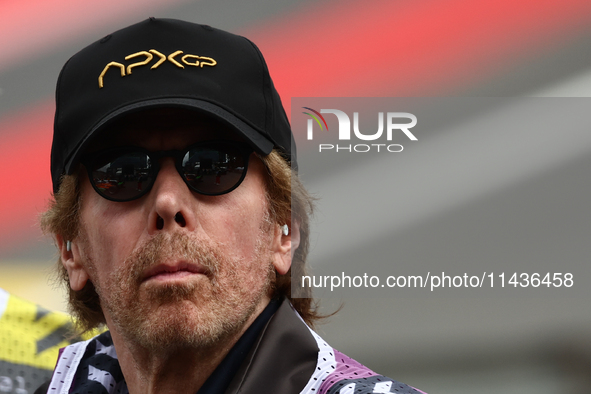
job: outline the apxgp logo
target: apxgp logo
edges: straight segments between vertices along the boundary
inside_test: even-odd
[[[125,60],[129,60],[138,57],[146,57],[141,61],[129,64],[126,68],[124,64],[114,61],[107,64],[99,76],[98,79],[99,88],[104,88],[104,83],[103,79],[107,72],[111,67],[115,67],[119,68],[121,76],[122,77],[132,74],[132,69],[139,66],[143,66],[149,64],[156,54],[158,60],[149,68],[153,70],[158,68],[164,61],[168,61],[180,69],[184,69],[184,65],[203,68],[205,66],[213,67],[218,63],[212,58],[190,54],[186,54],[181,57],[181,62],[177,61],[177,57],[183,54],[183,50],[178,50],[172,53],[167,56],[154,49],[150,49],[149,51],[142,51],[125,56]]]
[[[378,112],[378,130],[374,133],[361,133],[359,126],[359,112],[353,112],[353,130],[354,138],[364,141],[375,141],[382,138],[385,129],[386,133],[385,138],[388,142],[392,141],[395,134],[400,132],[412,141],[417,141],[415,135],[409,130],[417,125],[417,117],[413,114],[405,112],[387,112],[385,117],[383,112]],[[351,126],[351,121],[348,115],[343,111],[335,109],[321,109],[320,112],[308,107],[302,107],[311,112],[302,112],[311,117],[307,122],[307,140],[313,140],[314,134],[314,121],[317,123],[321,131],[328,130],[328,125],[325,118],[321,115],[326,113],[336,115],[338,123],[338,137],[339,141],[349,141],[352,139]],[[378,152],[382,151],[395,152],[401,152],[403,148],[402,144],[370,143],[342,145],[338,145],[323,143],[319,145],[319,152],[326,150],[357,152],[368,152],[374,150]],[[386,120],[386,125],[384,128],[384,117]]]

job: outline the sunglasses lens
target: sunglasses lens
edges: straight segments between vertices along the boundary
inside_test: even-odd
[[[182,161],[182,168],[186,182],[198,193],[209,195],[217,195],[226,193],[237,187],[245,176],[246,167],[248,156],[237,147],[231,144],[217,143],[213,143],[195,147],[188,150]]]
[[[152,166],[149,156],[141,152],[134,152],[120,153],[114,152],[109,154],[102,156],[93,163],[91,174],[93,184],[98,193],[108,199],[116,201],[126,201],[134,199],[143,194],[146,188],[151,186],[153,181]]]

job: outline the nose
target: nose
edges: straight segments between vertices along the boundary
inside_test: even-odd
[[[194,206],[196,199],[177,171],[172,158],[164,158],[161,163],[159,172],[151,191],[148,196],[151,206],[149,217],[149,232],[153,234],[159,231],[171,231],[181,228],[191,231],[195,228],[195,217]]]

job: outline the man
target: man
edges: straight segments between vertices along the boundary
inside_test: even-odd
[[[259,49],[247,39],[205,26],[179,21],[152,18],[107,36],[73,56],[63,68],[57,85],[57,103],[51,164],[55,200],[42,219],[43,228],[54,235],[60,254],[62,280],[69,286],[71,309],[86,331],[105,323],[110,330],[91,340],[66,347],[60,355],[51,383],[39,390],[54,393],[307,393],[418,392],[413,388],[380,376],[331,348],[309,328],[320,317],[310,296],[291,298],[291,272],[304,272],[308,245],[308,215],[311,211],[311,200],[291,170],[297,168],[293,137],[283,108]]]

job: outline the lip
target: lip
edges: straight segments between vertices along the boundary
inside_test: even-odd
[[[143,282],[150,280],[166,281],[181,279],[195,275],[207,275],[207,270],[201,265],[184,261],[180,261],[176,262],[164,263],[149,268],[142,274]]]

